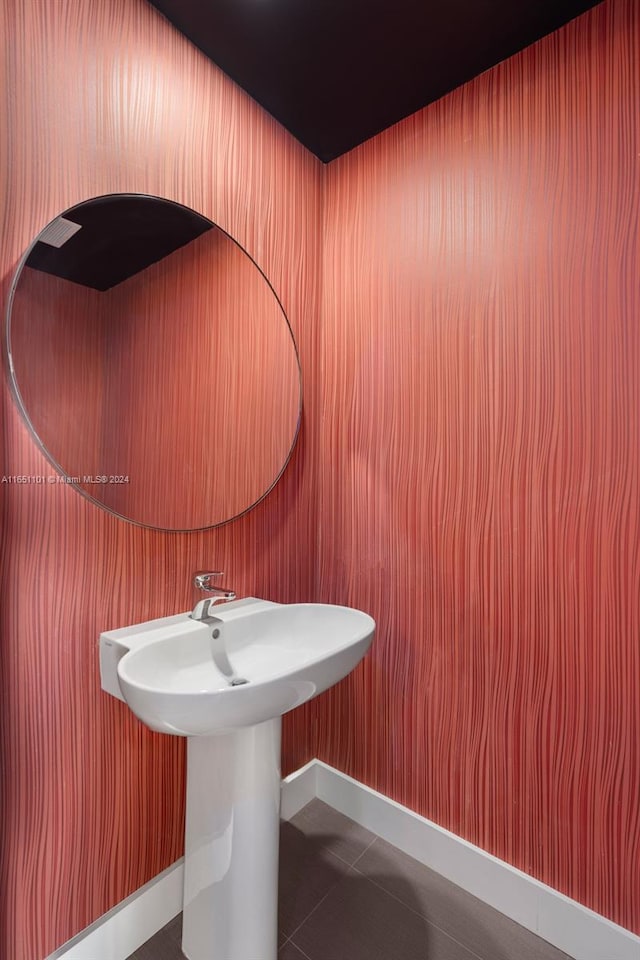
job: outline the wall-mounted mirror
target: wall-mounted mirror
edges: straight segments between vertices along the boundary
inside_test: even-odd
[[[290,456],[300,423],[301,389],[299,359],[290,327],[276,294],[256,264],[232,238],[206,218],[174,202],[141,195],[119,194],[89,200],[65,211],[42,231],[25,255],[14,278],[7,311],[6,336],[12,388],[21,411],[47,458],[82,494],[109,511],[135,523],[164,530],[193,530],[218,525],[242,514],[264,497],[280,476]]]

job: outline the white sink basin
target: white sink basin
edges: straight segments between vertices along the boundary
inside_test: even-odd
[[[278,952],[277,915],[281,716],[344,678],[362,658],[371,644],[376,623],[366,614],[350,608],[320,604],[283,605],[251,598],[213,606],[211,622],[201,622],[182,614],[105,633],[100,636],[101,685],[106,692],[126,702],[137,717],[154,730],[187,737],[187,775],[182,952],[190,960],[276,960]]]
[[[371,616],[351,608],[321,604],[282,605],[241,601],[212,608],[216,623],[209,625],[188,619],[171,625],[171,630],[160,629],[156,638],[125,654],[117,664],[119,685],[126,702],[139,719],[156,731],[185,736],[207,735],[260,723],[295,708],[345,677],[357,664],[371,645],[375,624]]]

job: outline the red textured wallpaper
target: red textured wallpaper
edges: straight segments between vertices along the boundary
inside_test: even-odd
[[[0,956],[15,960],[39,960],[183,854],[183,741],[149,733],[121,703],[104,695],[99,688],[97,645],[99,631],[187,609],[193,604],[191,573],[205,567],[226,570],[226,582],[238,592],[285,601],[310,600],[315,587],[314,557],[307,545],[316,542],[313,444],[304,427],[295,455],[280,484],[255,511],[230,525],[201,534],[165,534],[141,529],[109,516],[63,485],[0,485],[1,545],[0,803],[1,893]],[[306,417],[314,419],[320,217],[320,164],[142,0],[39,0],[33,3],[3,0],[0,5],[0,68],[4,105],[0,120],[0,296],[4,304],[19,257],[42,227],[70,204],[109,192],[144,192],[173,199],[205,214],[234,236],[261,266],[284,304],[303,356]],[[2,475],[47,475],[53,473],[23,426],[5,383],[2,399]],[[286,773],[311,758],[306,707],[295,732],[290,719],[284,724],[283,769]]]
[[[12,308],[12,359],[21,394],[38,434],[55,458],[65,451],[69,472],[74,475],[97,472],[94,468],[101,462],[101,437],[104,421],[105,367],[103,293],[25,266]]]
[[[375,615],[380,627],[371,653],[353,677],[284,725],[284,772],[318,756],[640,933],[640,491],[640,404],[638,118],[640,11],[638,0],[612,0],[324,169],[141,0],[46,0],[31,4],[0,0],[0,62],[8,105],[0,123],[0,282],[3,300],[18,259],[37,232],[66,206],[112,190],[160,194],[198,209],[236,237],[263,268],[284,304],[301,349],[306,413],[296,453],[280,484],[257,510],[226,528],[195,535],[153,533],[109,517],[62,485],[2,485],[0,742],[3,752],[0,954],[15,960],[39,960],[182,853],[183,743],[150,733],[98,689],[97,638],[100,630],[190,607],[189,575],[200,566],[222,567],[236,592],[287,601],[315,599],[354,604]],[[3,474],[49,474],[4,388],[2,428]]]
[[[176,529],[195,528],[237,516],[258,500],[276,479],[289,453],[299,418],[300,380],[295,348],[286,319],[271,288],[247,255],[222,232],[213,229],[106,293],[108,315],[118,319],[110,327],[105,367],[108,434],[104,437],[105,472],[130,476],[130,483],[105,487],[103,502],[120,513],[153,525]],[[154,443],[140,443],[139,429],[154,439]],[[127,422],[136,425],[134,431],[122,428]]]
[[[637,0],[612,0],[331,164],[326,177],[321,365],[325,387],[321,444],[320,599],[359,606],[377,618],[379,633],[364,668],[319,703],[319,757],[625,926],[640,933],[640,179],[640,6]]]

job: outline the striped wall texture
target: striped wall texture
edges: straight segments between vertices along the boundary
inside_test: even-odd
[[[245,253],[222,232],[213,230],[114,288],[108,301],[112,317],[118,317],[108,336],[111,345],[106,366],[107,394],[106,407],[118,413],[106,418],[111,430],[105,438],[104,456],[114,458],[115,472],[129,474],[131,483],[105,488],[107,505],[121,513],[164,528],[193,529],[240,515],[272,486],[286,461],[296,434],[300,408],[300,380],[296,351],[285,316],[267,281]],[[138,431],[143,429],[152,442],[141,442]],[[128,421],[135,425],[133,431],[121,428]]]
[[[1,636],[0,733],[3,755],[1,788],[0,956],[9,960],[39,960],[183,854],[184,741],[146,731],[122,704],[100,692],[96,643],[100,631],[187,609],[195,602],[189,579],[195,569],[223,569],[236,592],[289,601],[309,600],[314,593],[315,493],[311,457],[313,438],[304,425],[296,453],[281,483],[255,511],[230,526],[190,535],[150,532],[113,518],[62,485],[1,485],[0,624]],[[313,395],[317,329],[320,227],[320,164],[142,0],[0,0],[0,88],[3,92],[0,137],[0,298],[5,304],[11,276],[23,251],[48,221],[75,202],[110,192],[143,192],[174,199],[208,216],[236,238],[267,274],[292,324],[303,358],[306,417],[317,419]],[[2,475],[48,475],[53,472],[32,442],[10,398],[5,378],[2,397]],[[289,718],[284,727],[283,773],[311,759],[306,707],[294,726]]]
[[[2,486],[2,671],[0,703],[3,909],[0,954],[18,960],[40,959],[182,853],[184,744],[149,732],[98,689],[96,640],[100,630],[185,609],[193,602],[188,577],[199,566],[223,567],[237,592],[286,601],[314,599],[351,603],[375,615],[380,627],[372,652],[352,677],[285,723],[283,771],[319,756],[639,933],[640,615],[638,184],[639,0],[612,0],[324,169],[141,0],[0,0],[1,67],[8,99],[0,133],[0,282],[4,299],[15,264],[33,237],[59,211],[86,197],[126,190],[163,195],[199,210],[231,233],[260,264],[283,302],[301,349],[306,414],[293,461],[273,493],[249,516],[215,531],[189,535],[148,532],[107,516],[64,486]],[[4,389],[2,473],[49,473]]]
[[[325,187],[321,370],[324,390],[320,442],[320,599],[362,607],[379,621],[378,635],[363,668],[318,703],[318,757],[640,934],[640,3],[614,0],[603,5],[328,166]]]
[[[100,473],[102,434],[105,429],[105,319],[102,308],[105,296],[101,292],[25,266],[22,271],[11,309],[11,350],[14,375],[27,411],[37,434],[55,460],[66,468],[69,476]]]

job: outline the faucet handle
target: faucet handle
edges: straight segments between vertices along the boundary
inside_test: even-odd
[[[217,589],[213,586],[212,579],[224,576],[223,572],[219,571],[208,572],[202,571],[194,573],[193,580],[193,586],[200,590],[207,592]]]

